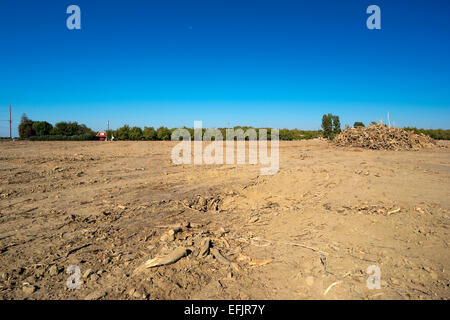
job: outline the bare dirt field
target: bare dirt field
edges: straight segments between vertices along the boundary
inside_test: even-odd
[[[169,157],[174,142],[0,142],[0,299],[450,299],[450,156],[449,143],[439,142],[441,147],[416,151],[377,151],[335,147],[323,141],[280,142],[280,171],[275,175],[261,176],[259,165],[174,165]],[[187,255],[173,264],[133,272],[148,259],[169,253],[179,247],[187,249]],[[380,289],[369,289],[366,282],[370,275],[366,271],[369,266],[376,266],[381,272]],[[66,273],[71,264],[79,268],[80,289],[69,290],[66,282],[79,275]]]

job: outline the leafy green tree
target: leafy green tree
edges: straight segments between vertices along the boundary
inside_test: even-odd
[[[143,138],[146,140],[156,140],[157,136],[156,131],[153,127],[144,127],[143,134]]]
[[[140,140],[144,137],[143,136],[142,128],[134,126],[136,127],[131,128],[129,132],[129,139],[132,140]]]
[[[282,129],[280,130],[279,131],[279,139],[282,140],[293,140],[293,136],[294,136],[292,131],[288,129]]]
[[[184,129],[188,131],[190,135],[191,140],[194,140],[194,128],[189,128],[185,126],[184,126],[180,129]],[[171,137],[174,131],[178,129],[179,128],[172,128],[168,131],[170,132],[170,138]],[[205,128],[202,128],[202,138],[204,134],[205,134],[206,130]],[[223,132],[225,132],[224,130],[222,133],[222,137],[223,136]],[[182,140],[182,137],[180,137],[180,140]],[[168,139],[170,140],[172,138]],[[213,139],[214,141],[214,138]]]
[[[21,118],[21,121],[18,128],[20,138],[25,139],[35,135],[35,133],[32,127],[33,127],[33,121],[27,118],[26,114],[23,114]]]
[[[51,134],[54,135],[71,136],[88,134],[91,135],[96,133],[85,125],[81,123],[81,125],[76,122],[57,122],[51,131]]]
[[[333,126],[332,119],[332,114],[325,115],[325,113],[322,118],[322,123],[323,137],[326,138],[330,138],[332,134],[333,130],[332,131]]]
[[[117,135],[115,130],[106,130],[107,135],[107,139],[110,140],[111,140],[112,136],[114,136],[116,138]]]
[[[57,123],[56,123],[51,132],[52,135],[57,135],[68,136],[72,135],[68,126],[67,122],[59,122]]]
[[[36,135],[39,136],[49,135],[53,128],[53,126],[49,123],[45,121],[36,121],[32,123],[32,128]]]
[[[67,125],[67,135],[70,136],[76,135],[80,134],[82,130],[79,130],[79,127],[77,122],[68,122]]]
[[[334,115],[330,113],[326,115],[323,115],[322,120],[323,137],[330,139],[333,139],[335,135],[339,134],[341,132],[339,116]]]
[[[82,124],[80,125],[75,122],[75,129],[76,135],[89,135],[96,134],[96,132],[95,132],[86,126],[87,125]]]
[[[129,139],[130,127],[128,125],[124,125],[124,126],[118,129],[117,130],[117,139],[122,140],[127,140]]]
[[[354,128],[361,127],[365,127],[364,123],[362,122],[354,122],[353,128],[354,126]]]
[[[170,140],[171,138],[170,132],[168,128],[166,127],[161,127],[157,129],[157,136],[158,140]]]
[[[267,140],[271,140],[271,128],[267,128]]]
[[[339,116],[332,115],[333,131],[333,137],[341,132],[341,128]]]

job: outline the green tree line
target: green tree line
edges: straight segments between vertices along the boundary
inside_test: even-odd
[[[18,129],[19,135],[21,139],[28,139],[34,141],[40,140],[41,141],[53,141],[60,140],[75,141],[94,140],[96,137],[96,133],[85,125],[74,122],[57,122],[54,126],[46,121],[34,121],[30,119],[24,114],[21,119]]]
[[[84,125],[76,122],[58,122],[54,126],[46,121],[35,121],[31,120],[24,114],[18,129],[20,138],[23,139],[47,141],[55,141],[60,140],[73,141],[96,140],[96,132]],[[322,130],[279,129],[279,140],[299,140],[310,139],[321,137],[332,139],[341,132],[339,116],[328,113],[323,115],[322,120]],[[132,127],[125,125],[115,130],[107,130],[108,139],[111,139],[113,135],[115,140],[131,140],[164,141],[171,140],[171,135],[177,128],[170,129],[163,126],[156,129],[153,127],[147,127],[141,128],[136,126]],[[450,130],[436,129],[421,129],[406,127],[403,129],[413,131],[416,133],[422,133],[438,140],[450,140]],[[245,126],[236,126],[232,129],[241,129],[245,132],[249,129],[254,129],[259,137],[259,130],[263,129],[267,129],[267,139],[271,139],[271,128],[256,128]],[[192,140],[194,139],[194,128],[182,127],[189,132]],[[222,139],[226,139],[226,132],[227,128],[218,128],[222,135]],[[354,127],[364,126],[364,123],[358,121],[354,123]],[[202,128],[202,137],[207,129]]]
[[[153,127],[144,127],[143,129],[139,127],[130,127],[127,125],[124,126],[115,130],[107,130],[108,139],[114,138],[116,140],[153,140],[158,141],[171,140],[172,133],[178,128],[173,128],[161,127],[157,129]],[[321,136],[321,131],[311,131],[295,129],[279,129],[279,140],[295,140],[312,139]],[[254,129],[259,138],[259,130],[264,128],[258,128],[237,126],[232,129],[241,129],[245,132],[249,129]],[[194,129],[192,128],[182,127],[190,133],[191,140],[194,140]],[[226,132],[227,128],[217,128],[221,133],[223,139],[226,139]],[[267,131],[267,139],[271,138],[271,128],[265,128]],[[207,129],[202,128],[202,137]]]
[[[407,130],[412,131],[417,134],[423,133],[424,134],[429,136],[434,139],[439,140],[450,140],[450,130],[438,129],[418,129],[414,127],[406,127],[403,129]]]

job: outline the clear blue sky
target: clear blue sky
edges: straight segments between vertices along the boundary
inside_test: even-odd
[[[428,0],[389,1],[371,0],[292,0],[179,0],[118,1],[112,0],[0,0],[0,119],[8,119],[9,104],[13,104],[14,133],[23,112],[34,120],[46,120],[54,124],[59,121],[77,121],[95,129],[104,129],[109,119],[113,129],[126,124],[141,126],[193,126],[193,120],[203,120],[205,128],[231,125],[245,125],[286,128],[318,129],[323,113],[331,112],[340,116],[342,125],[356,121],[368,122],[385,117],[388,111],[395,125],[440,128],[450,128],[450,0]],[[66,9],[71,3],[81,7],[81,30],[67,30],[66,25]],[[381,30],[367,30],[366,25],[366,7],[376,3],[381,9]],[[0,121],[0,136],[9,135],[8,122]]]

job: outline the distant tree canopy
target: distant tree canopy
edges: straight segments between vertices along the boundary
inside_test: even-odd
[[[282,140],[293,140],[293,136],[292,132],[288,129],[280,129],[279,132],[279,139]]]
[[[76,122],[59,122],[54,127],[46,121],[32,121],[24,114],[23,114],[18,128],[20,139],[43,140],[91,140],[95,139],[95,132],[84,125],[80,125]]]
[[[25,139],[35,135],[35,133],[33,130],[33,121],[27,118],[26,114],[23,114],[21,118],[21,121],[19,125],[18,130],[20,138]]]
[[[355,121],[353,126],[354,128],[361,127],[365,127],[364,123],[362,122],[357,121],[356,123]]]
[[[146,140],[156,140],[157,134],[156,135],[156,130],[152,127],[144,127],[143,134],[143,138]]]
[[[18,130],[21,139],[52,141],[62,140],[75,141],[96,140],[96,133],[85,125],[74,122],[58,122],[53,126],[49,123],[45,121],[32,121],[23,113]],[[331,139],[341,132],[339,116],[331,114],[327,114],[322,117],[322,130],[279,129],[279,140],[295,140],[312,139],[321,136]],[[140,127],[135,126],[130,128],[127,124],[116,130],[107,130],[108,139],[112,138],[113,135],[116,140],[171,140],[171,135],[177,128],[168,129],[167,127],[160,127],[156,131],[154,127],[144,127],[143,131]],[[450,140],[450,130],[436,129],[421,129],[406,127],[405,130],[410,130],[416,133],[422,133],[435,139]],[[270,128],[254,128],[246,126],[237,126],[232,129],[242,129],[244,132],[249,129],[253,129],[257,132],[258,139],[265,139],[260,134],[262,129],[266,130],[267,140],[271,139],[272,133]],[[225,141],[227,135],[227,128],[217,128]],[[194,128],[182,127],[188,131],[192,141],[194,138]],[[354,122],[354,127],[365,126],[362,122]],[[207,129],[202,127],[202,137]]]
[[[170,129],[166,127],[159,127],[156,131],[154,127],[146,127],[142,130],[138,127],[131,128],[127,125],[124,126],[116,130],[111,130],[107,131],[109,140],[113,136],[118,140],[161,140],[166,141],[171,139],[172,134],[177,128]],[[321,131],[313,131],[294,129],[279,129],[279,140],[293,140],[312,139],[322,135]],[[237,126],[232,129],[242,129],[244,132],[249,129],[254,129],[256,132],[259,139],[260,136],[259,131],[263,128],[255,128],[249,127]],[[216,128],[221,134],[223,140],[226,139],[227,128]],[[189,132],[191,140],[194,140],[194,129],[192,128],[182,127]],[[271,138],[271,128],[264,128],[266,131],[266,137],[269,141]],[[204,135],[207,129],[202,127],[202,136]],[[244,138],[248,141],[248,135]],[[215,139],[214,135],[211,140]]]
[[[330,113],[326,115],[324,114],[322,118],[322,123],[323,137],[330,139],[333,139],[335,135],[339,134],[341,132],[340,121],[339,116],[333,115]]]
[[[51,134],[54,135],[70,136],[86,134],[94,134],[96,133],[92,130],[86,127],[86,125],[82,124],[80,125],[76,122],[59,122],[57,123],[56,123],[52,130]]]
[[[34,121],[32,127],[33,130],[37,136],[42,136],[49,135],[51,132],[53,128],[53,126],[49,123],[45,121]]]
[[[107,138],[108,140],[112,139],[113,135],[115,139],[116,137],[116,131],[114,130],[106,130],[107,136]]]
[[[322,125],[323,135],[325,138],[329,138],[331,136],[332,132],[332,115],[330,114],[326,115],[323,115],[322,120]]]
[[[134,126],[136,127],[131,128],[129,132],[129,139],[132,140],[142,140],[143,136],[143,132],[141,128]]]
[[[161,127],[156,131],[158,140],[170,140],[171,138],[171,133],[167,127]]]
[[[129,139],[129,135],[130,129],[128,125],[124,125],[124,126],[116,130],[116,133],[117,139],[122,140],[127,140]]]
[[[434,139],[439,140],[450,140],[450,130],[438,129],[418,129],[414,127],[413,128],[409,127],[406,127],[403,129],[407,130],[412,131],[417,134],[421,134],[421,133],[429,136]]]
[[[339,116],[333,116],[333,134],[336,135],[340,133],[341,132],[341,128]]]

